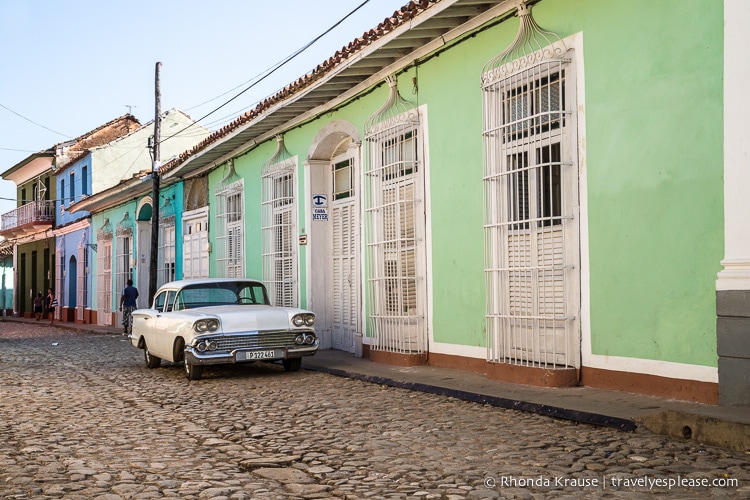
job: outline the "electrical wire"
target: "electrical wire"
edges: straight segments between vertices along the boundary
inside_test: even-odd
[[[160,140],[160,144],[172,138],[213,114],[245,93],[270,76],[306,50],[323,37],[332,31],[367,4],[371,1],[365,0],[364,1],[322,33],[293,53],[280,61],[267,70],[258,78],[254,81],[248,86],[240,92],[193,123],[172,135]],[[206,103],[214,100],[213,98]]]
[[[68,135],[58,132],[50,128],[40,124],[22,115],[15,111],[0,103],[0,107],[1,107],[23,119],[33,124],[45,129],[49,131],[67,138],[72,139],[72,137]]]
[[[25,150],[12,148],[8,148],[0,147],[0,150],[5,151],[23,152],[26,153],[35,153],[38,151]]]

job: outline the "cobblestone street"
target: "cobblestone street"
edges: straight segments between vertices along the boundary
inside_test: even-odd
[[[555,419],[308,371],[286,373],[280,365],[259,364],[207,369],[202,380],[188,383],[180,366],[169,364],[151,371],[144,366],[142,351],[133,348],[123,336],[79,333],[49,326],[0,322],[0,352],[3,356],[0,402],[0,498],[136,499],[169,497],[204,499],[280,498],[415,498],[426,499],[582,497],[589,498],[641,498],[657,494],[675,498],[750,498],[750,459],[746,454],[674,440],[642,430],[631,433]]]

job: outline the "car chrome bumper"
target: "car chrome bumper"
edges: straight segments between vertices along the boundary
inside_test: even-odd
[[[236,349],[229,352],[199,352],[195,347],[186,347],[184,351],[185,361],[191,364],[201,365],[220,364],[233,364],[238,362],[259,361],[271,361],[305,357],[314,355],[318,349],[318,341],[313,345],[307,346],[261,349]],[[278,351],[278,355],[272,357],[253,359],[238,359],[238,353],[265,351],[272,351]]]

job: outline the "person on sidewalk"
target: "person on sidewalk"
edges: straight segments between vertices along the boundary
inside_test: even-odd
[[[124,334],[129,334],[132,329],[132,313],[137,307],[137,299],[139,295],[137,288],[133,286],[133,282],[130,278],[127,282],[127,286],[122,291],[120,301],[120,309],[123,313],[123,318],[122,322],[124,331]]]
[[[40,290],[35,298],[33,302],[33,307],[34,315],[37,322],[42,318],[44,303],[44,299]]]
[[[52,288],[48,288],[48,292],[45,300],[47,312],[49,316],[49,325],[52,326],[54,321],[55,309],[58,305],[58,301],[55,297],[54,292]]]

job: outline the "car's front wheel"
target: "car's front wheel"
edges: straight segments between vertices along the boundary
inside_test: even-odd
[[[161,358],[153,355],[149,350],[147,346],[144,346],[144,357],[146,366],[151,369],[158,368],[161,364]]]
[[[300,370],[302,361],[302,358],[293,358],[289,359],[284,359],[283,364],[285,371],[295,372]]]
[[[201,380],[203,371],[203,366],[190,363],[185,359],[184,365],[185,373],[187,380]]]

